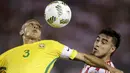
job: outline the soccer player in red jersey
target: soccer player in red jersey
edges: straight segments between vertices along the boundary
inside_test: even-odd
[[[112,67],[114,67],[114,65],[111,60],[111,57],[115,51],[116,51],[119,46],[120,42],[120,34],[110,28],[105,29],[101,30],[101,31],[97,37],[97,38],[94,44],[93,50],[91,54],[103,60],[109,65]],[[95,67],[85,64],[84,68],[82,69],[81,73],[111,73],[109,71],[101,68]]]

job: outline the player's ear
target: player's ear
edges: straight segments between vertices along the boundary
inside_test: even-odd
[[[19,33],[21,36],[24,34],[25,24],[23,24],[21,29]]]
[[[116,49],[116,47],[114,45],[111,49],[111,53],[113,53]]]
[[[25,32],[21,29],[19,33],[21,35],[25,34],[23,33]]]

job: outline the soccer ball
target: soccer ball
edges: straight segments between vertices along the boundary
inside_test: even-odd
[[[49,25],[55,28],[60,28],[65,26],[69,23],[71,19],[71,15],[72,15],[70,7],[65,3],[62,1],[54,1],[50,3],[50,5],[49,3],[45,9],[45,19]]]

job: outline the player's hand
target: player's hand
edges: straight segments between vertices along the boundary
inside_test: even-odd
[[[124,72],[120,70],[115,68],[111,68],[109,71],[111,72],[109,73],[124,73]]]

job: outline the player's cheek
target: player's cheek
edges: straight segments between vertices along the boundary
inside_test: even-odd
[[[40,30],[38,31],[39,35],[41,35],[41,31]]]
[[[103,55],[105,52],[105,50],[100,50],[100,54]]]

